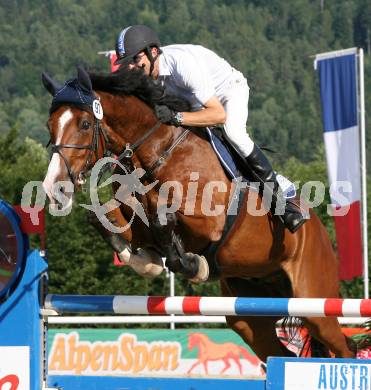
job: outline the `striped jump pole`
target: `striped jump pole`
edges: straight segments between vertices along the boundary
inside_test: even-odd
[[[59,313],[99,313],[122,314],[149,314],[157,315],[161,314],[190,315],[222,315],[277,316],[284,317],[288,316],[303,317],[371,317],[371,300],[367,299],[296,298],[257,298],[235,297],[187,297],[111,296],[69,295],[47,295],[44,308]]]

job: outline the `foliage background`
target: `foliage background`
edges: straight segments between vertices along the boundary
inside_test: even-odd
[[[46,71],[61,82],[75,74],[75,65],[80,64],[92,69],[109,71],[108,59],[97,55],[98,51],[112,49],[117,35],[123,27],[133,24],[146,24],[157,30],[164,45],[172,43],[190,43],[201,44],[214,50],[229,61],[246,75],[251,89],[248,129],[256,142],[278,151],[271,158],[276,166],[294,180],[320,180],[327,183],[322,135],[318,85],[313,65],[313,55],[317,53],[356,46],[365,49],[366,108],[371,105],[371,67],[370,54],[371,2],[367,0],[346,0],[339,2],[320,0],[187,0],[128,0],[124,1],[106,0],[0,0],[0,157],[0,196],[14,205],[20,202],[23,185],[30,180],[43,180],[49,157],[43,146],[49,139],[44,124],[47,119],[50,100],[40,81],[41,72]],[[52,291],[66,293],[113,293],[168,294],[168,279],[164,276],[152,282],[136,277],[130,269],[112,267],[112,252],[86,223],[83,209],[76,207],[67,218],[48,218],[47,229]],[[361,280],[343,283],[343,295],[357,297],[362,295]],[[367,112],[367,167],[371,165],[370,136],[371,116]],[[214,284],[194,288],[198,294],[216,294],[219,288]],[[317,211],[334,238],[332,221],[321,207]],[[177,280],[177,294],[190,293],[188,284]],[[84,195],[80,194],[76,203],[81,203]]]

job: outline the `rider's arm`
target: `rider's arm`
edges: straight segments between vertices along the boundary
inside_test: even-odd
[[[204,104],[204,109],[199,111],[191,112],[183,112],[183,119],[182,124],[188,126],[202,127],[206,126],[210,126],[218,124],[224,124],[226,119],[225,111],[222,105],[219,100],[215,95],[210,98]]]
[[[220,101],[217,96],[210,73],[206,64],[202,57],[197,58],[191,54],[181,53],[176,58],[177,65],[175,69],[175,75],[180,87],[192,93],[198,102],[202,104],[203,109],[199,111],[183,112],[183,117],[182,124],[188,126],[194,126],[199,127],[210,126],[218,124],[224,124],[226,119],[226,113]]]

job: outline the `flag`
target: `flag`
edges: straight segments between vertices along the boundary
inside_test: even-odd
[[[119,69],[120,65],[115,65],[115,60],[116,62],[117,57],[116,53],[114,51],[110,51],[109,53],[109,57],[111,66],[111,72],[114,72]]]
[[[341,192],[341,197],[332,191],[330,195],[335,213],[334,218],[339,261],[339,275],[341,280],[348,280],[356,276],[362,275],[363,268],[361,214],[361,172],[359,122],[358,114],[357,69],[356,49],[349,49],[343,55],[339,54],[317,55],[316,66],[319,75],[323,130],[330,188],[337,188],[335,183],[346,182],[351,183],[351,191],[347,192]]]
[[[46,247],[46,240],[45,217],[45,211],[43,207],[37,205],[29,207],[25,210],[19,205],[14,205],[13,207],[16,212],[21,219],[21,223],[20,227],[22,232],[26,234],[38,234],[40,237],[40,249],[45,251]],[[36,218],[34,220],[32,216]]]
[[[125,266],[128,265],[119,259],[121,258],[119,258],[117,253],[115,251],[114,254],[114,259],[113,264],[116,266]]]

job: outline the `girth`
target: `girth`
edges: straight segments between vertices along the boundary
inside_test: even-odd
[[[221,273],[219,265],[216,258],[217,253],[220,248],[224,243],[229,233],[233,227],[239,216],[247,191],[243,187],[242,189],[237,186],[235,190],[239,194],[233,195],[231,204],[229,206],[228,210],[233,209],[236,205],[237,201],[237,214],[228,214],[227,210],[226,222],[225,222],[221,238],[217,241],[214,241],[209,244],[207,248],[203,251],[202,255],[206,257],[207,261],[208,261],[210,274],[209,275],[209,280],[214,280],[219,278]]]

